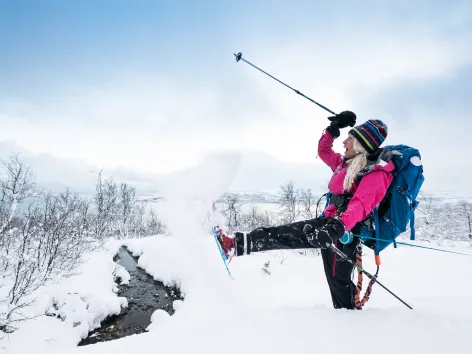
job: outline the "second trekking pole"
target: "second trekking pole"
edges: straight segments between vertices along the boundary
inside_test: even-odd
[[[375,279],[375,282],[383,288],[401,302],[410,309],[414,309],[395,294],[387,288],[377,280],[377,276],[373,276],[362,268],[358,264],[354,262],[345,254],[335,246],[331,244],[329,247],[333,250],[332,251],[339,255],[339,256],[353,265],[366,275],[370,280]]]

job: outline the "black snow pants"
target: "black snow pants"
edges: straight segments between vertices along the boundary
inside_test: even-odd
[[[235,233],[235,239],[236,255],[239,256],[255,252],[282,249],[292,249],[315,248],[307,239],[303,231],[304,224],[310,224],[315,228],[323,226],[327,220],[322,218],[317,218],[269,228],[258,228],[247,234]],[[356,288],[351,278],[354,266],[337,255],[331,249],[321,249],[321,253],[326,277],[330,290],[334,308],[356,309],[354,301],[354,296]],[[340,242],[335,242],[335,245],[342,251],[355,263],[357,250],[360,241],[356,236],[351,244],[345,245]]]

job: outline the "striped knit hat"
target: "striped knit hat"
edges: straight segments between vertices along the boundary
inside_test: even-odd
[[[386,125],[380,120],[369,120],[364,123],[351,129],[348,133],[355,137],[366,150],[369,154],[374,152],[383,143],[386,138],[388,133],[388,129]]]

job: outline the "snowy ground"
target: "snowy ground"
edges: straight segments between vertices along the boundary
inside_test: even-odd
[[[24,314],[30,318],[46,312],[51,316],[41,316],[29,321],[18,323],[19,330],[0,340],[0,352],[3,348],[7,352],[28,353],[34,351],[39,353],[46,352],[50,347],[67,348],[74,346],[80,341],[81,337],[86,336],[91,329],[99,327],[101,322],[109,315],[119,314],[121,307],[127,307],[127,300],[116,296],[117,288],[113,278],[115,274],[122,277],[126,282],[128,273],[113,261],[113,257],[118,251],[120,243],[110,243],[106,249],[99,252],[95,252],[88,255],[86,261],[78,270],[79,274],[63,280],[58,284],[41,289],[37,293],[35,305]]]
[[[125,243],[139,257],[139,264],[157,279],[167,284],[178,283],[181,287],[186,299],[173,316],[156,315],[148,333],[127,337],[119,340],[82,347],[75,347],[88,328],[94,328],[106,315],[119,312],[120,306],[126,306],[126,301],[116,296],[113,278],[116,268],[112,259],[120,243],[111,244],[109,251],[93,254],[82,269],[82,274],[46,290],[36,309],[50,308],[53,297],[60,304],[65,304],[59,309],[66,321],[44,316],[26,323],[0,345],[9,353],[146,353],[150,352],[255,353],[332,353],[358,350],[381,353],[443,353],[450,350],[456,353],[472,353],[469,337],[472,320],[472,287],[468,270],[472,264],[472,257],[404,247],[383,252],[380,280],[415,309],[411,311],[377,285],[363,311],[333,310],[320,257],[313,255],[303,255],[295,251],[276,251],[235,258],[229,264],[234,280],[228,276],[211,237],[203,233],[190,238],[186,235],[162,236],[138,240],[130,240]],[[365,268],[373,270],[373,254],[365,251]],[[472,253],[469,244],[456,244],[451,250]],[[269,274],[261,270],[269,260]]]

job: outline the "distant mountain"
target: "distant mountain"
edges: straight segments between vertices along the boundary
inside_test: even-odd
[[[221,197],[226,193],[237,193],[245,200],[274,201],[282,185],[291,180],[296,188],[311,189],[315,196],[325,193],[331,173],[330,169],[320,162],[314,151],[312,163],[301,164],[284,162],[271,155],[258,151],[245,151],[247,152],[226,153],[209,155],[197,166],[167,174],[158,174],[140,173],[124,168],[104,168],[104,176],[113,176],[116,181],[124,181],[136,187],[139,196],[143,199],[151,199],[166,196],[186,195],[198,198],[202,195],[216,199]],[[97,175],[101,168],[82,160],[74,159],[60,159],[48,154],[34,154],[13,142],[0,142],[0,159],[5,160],[13,153],[19,153],[21,160],[31,166],[37,177],[38,186],[56,192],[69,188],[74,192],[89,196],[94,192]],[[471,199],[469,190],[445,190],[451,185],[444,185],[442,190],[429,190],[426,182],[423,191],[446,200]]]
[[[245,204],[278,204],[280,199],[280,194],[276,193],[261,192],[257,193],[245,193],[239,192],[241,193],[225,193],[215,201],[218,203],[224,203],[228,195],[236,195],[240,203]]]

